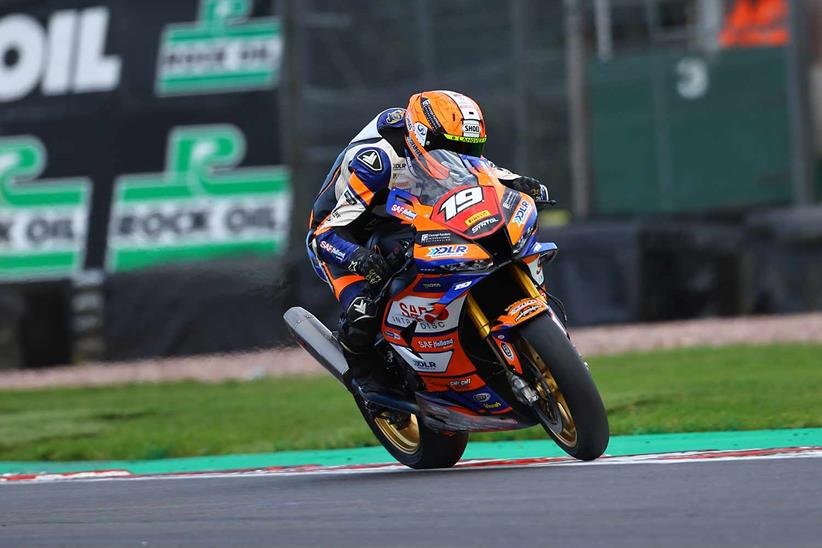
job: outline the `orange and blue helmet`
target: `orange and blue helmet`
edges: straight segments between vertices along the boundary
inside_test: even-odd
[[[462,94],[453,91],[440,90],[419,93],[412,95],[405,113],[406,137],[406,145],[412,156],[421,163],[428,165],[433,162],[427,152],[435,150],[446,150],[466,155],[481,157],[487,137],[484,120],[478,104],[472,99]],[[431,170],[435,175],[440,171],[436,165],[430,165]]]

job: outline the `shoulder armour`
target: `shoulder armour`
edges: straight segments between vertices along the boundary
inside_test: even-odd
[[[349,164],[349,169],[352,173],[356,173],[359,178],[373,192],[387,187],[391,179],[392,165],[387,153],[383,149],[376,147],[370,146],[359,149]]]

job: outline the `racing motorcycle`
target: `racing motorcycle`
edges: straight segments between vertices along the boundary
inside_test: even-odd
[[[605,408],[586,363],[569,340],[563,306],[544,287],[543,266],[557,255],[556,244],[536,241],[538,205],[531,197],[502,185],[488,160],[436,150],[430,156],[448,171],[435,177],[414,160],[409,163],[414,183],[390,191],[385,208],[392,221],[374,233],[368,245],[386,255],[400,245],[405,247],[404,262],[375,298],[381,307],[381,328],[374,344],[401,396],[364,392],[353,381],[349,387],[362,414],[377,439],[400,463],[418,469],[451,467],[464,453],[470,432],[514,430],[539,424],[563,450],[576,459],[593,460],[604,452],[610,436]],[[297,342],[342,383],[348,368],[334,334],[308,311],[294,306],[283,316]]]

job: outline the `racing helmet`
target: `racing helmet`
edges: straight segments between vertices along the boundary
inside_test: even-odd
[[[474,100],[462,94],[453,91],[440,90],[418,93],[411,96],[405,115],[406,134],[405,138],[407,147],[412,156],[429,171],[431,175],[442,179],[449,172],[427,153],[434,150],[445,150],[466,155],[481,157],[486,140],[485,123],[480,108]]]

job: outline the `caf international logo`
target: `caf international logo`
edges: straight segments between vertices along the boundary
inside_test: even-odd
[[[198,20],[192,23],[168,24],[162,34],[157,67],[156,93],[163,96],[230,92],[272,88],[278,83],[283,45],[280,21],[276,18],[249,18],[251,11],[251,0],[200,0]]]

